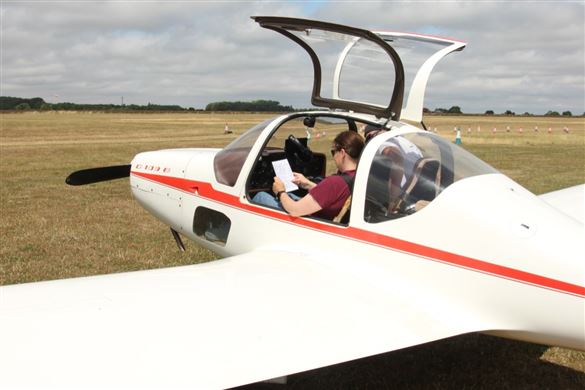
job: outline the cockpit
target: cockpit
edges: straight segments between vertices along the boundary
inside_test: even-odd
[[[437,62],[448,54],[463,49],[466,43],[449,39],[406,33],[383,31],[374,32],[342,25],[292,18],[259,16],[252,18],[263,27],[277,32],[290,39],[306,51],[312,61],[314,78],[311,99],[313,105],[331,110],[297,113],[267,121],[249,130],[216,155],[214,163],[216,180],[220,184],[231,187],[253,204],[255,195],[262,192],[271,193],[275,174],[273,162],[286,162],[292,171],[300,173],[315,183],[336,172],[337,167],[330,153],[334,137],[343,131],[363,132],[367,126],[377,126],[384,130],[366,146],[358,162],[354,181],[361,184],[356,188],[352,187],[350,210],[358,209],[366,222],[378,223],[406,216],[423,209],[454,182],[465,177],[496,171],[465,151],[430,133],[421,133],[399,121],[408,120],[414,123],[421,123],[425,88],[431,71]],[[294,195],[302,197],[307,194],[299,188]],[[350,219],[356,218],[355,211]]]
[[[422,210],[454,182],[472,176],[497,172],[493,168],[458,146],[432,133],[405,130],[405,126],[397,123],[395,127],[390,126],[368,142],[359,161],[356,177],[366,175],[366,188],[353,192],[351,203],[364,202],[363,220],[370,223],[378,223],[407,216]],[[244,176],[246,198],[253,203],[254,194],[263,191],[271,192],[275,172],[273,162],[286,159],[293,172],[301,173],[311,180],[317,182],[325,177],[336,173],[336,167],[330,154],[331,144],[336,135],[345,130],[355,131],[362,134],[367,127],[381,125],[347,114],[321,113],[291,115],[277,125],[266,138],[260,138],[261,133],[277,119],[272,119],[255,126],[242,135],[217,154],[214,161],[216,180],[223,185],[234,186],[240,175]],[[253,159],[249,173],[243,173],[242,169],[248,158]],[[307,192],[297,188],[295,195],[302,198]],[[250,155],[256,143],[262,143],[261,147],[255,149],[254,156]]]

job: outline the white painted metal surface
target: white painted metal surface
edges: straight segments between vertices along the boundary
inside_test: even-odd
[[[0,383],[3,388],[180,388],[219,389],[262,380],[361,357],[473,330],[480,326],[476,319],[462,312],[458,322],[437,321],[435,312],[426,312],[412,305],[408,296],[401,294],[400,285],[388,285],[385,291],[332,266],[333,258],[316,259],[317,254],[280,250],[264,250],[204,265],[104,276],[2,288],[3,302],[1,322]]]
[[[582,223],[585,223],[585,185],[580,185],[556,191],[551,192],[541,195],[539,197],[547,203],[571,217]]]

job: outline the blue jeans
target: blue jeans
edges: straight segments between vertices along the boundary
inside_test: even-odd
[[[282,210],[284,210],[281,203],[273,194],[266,192],[259,192],[252,198],[252,202],[255,203],[264,205]],[[292,199],[296,201],[300,199],[300,197],[296,195],[291,193],[287,193]]]

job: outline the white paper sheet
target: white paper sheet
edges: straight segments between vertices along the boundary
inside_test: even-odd
[[[297,190],[298,186],[292,182],[293,178],[294,178],[292,170],[289,163],[287,159],[280,160],[274,161],[272,163],[276,176],[284,183],[286,192]]]

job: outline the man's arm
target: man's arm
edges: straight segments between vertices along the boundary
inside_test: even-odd
[[[311,181],[301,174],[296,172],[293,172],[293,183],[306,190],[309,190],[315,187],[317,184]]]
[[[297,201],[295,201],[289,197],[287,193],[282,193],[280,196],[280,200],[283,207],[290,215],[295,217],[308,215],[313,214],[321,210],[321,207],[314,199],[309,193],[301,199]]]
[[[279,200],[284,208],[290,215],[295,217],[309,215],[319,211],[322,209],[321,207],[310,194],[308,194],[298,201],[293,200],[285,191],[284,183],[277,177],[274,178],[273,189],[274,193],[278,194]]]

